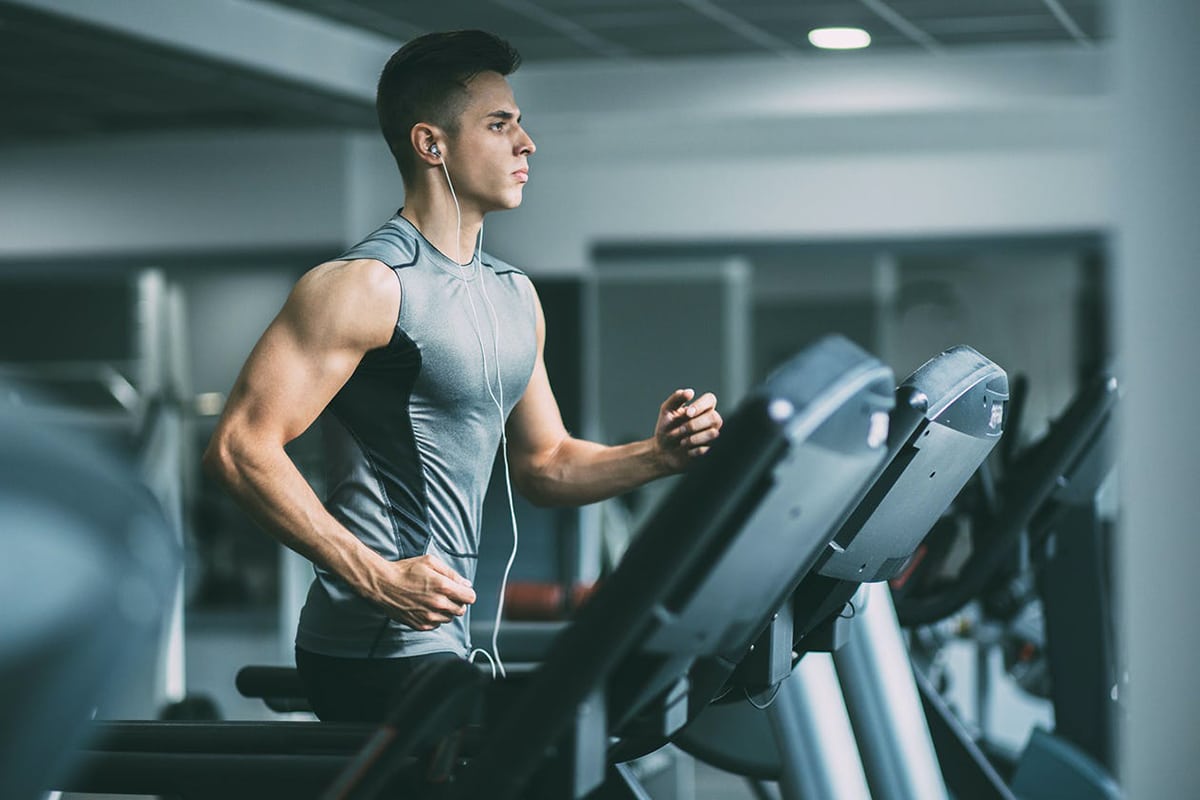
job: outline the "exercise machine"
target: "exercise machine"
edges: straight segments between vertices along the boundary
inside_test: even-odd
[[[1009,395],[1005,371],[969,347],[959,345],[930,360],[899,385],[889,431],[888,454],[878,474],[777,619],[775,638],[760,640],[758,653],[772,653],[791,674],[781,679],[778,668],[755,679],[749,671],[765,659],[748,659],[741,664],[746,686],[736,702],[713,705],[674,739],[684,750],[714,765],[756,781],[779,781],[784,798],[928,798],[948,796],[886,583],[904,572],[930,529],[1003,435]]]

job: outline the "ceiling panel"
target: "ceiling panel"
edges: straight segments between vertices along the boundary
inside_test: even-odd
[[[888,0],[889,6],[906,19],[948,46],[996,43],[1001,44],[1017,41],[1041,42],[1048,41],[1070,41],[1075,38],[1068,26],[1073,22],[1090,41],[1105,38],[1101,19],[1103,3],[1096,0],[973,0],[969,2],[951,2],[947,0]],[[1055,15],[1056,8],[1066,15],[1066,24]]]
[[[761,40],[778,37],[786,47],[813,53],[806,33],[814,27],[857,26],[869,30],[876,49],[919,48],[927,35],[932,45],[950,48],[994,43],[1072,41],[1077,37],[1053,14],[1052,5],[1062,10],[1088,39],[1104,38],[1099,14],[1104,0],[826,0],[820,3],[783,0],[472,0],[441,4],[403,4],[388,0],[270,0],[402,38],[429,31],[470,27],[491,30],[515,43],[527,62],[606,57],[654,58],[734,53],[759,54],[773,50]],[[736,30],[740,21],[765,36],[744,35]],[[735,19],[734,25],[723,25],[713,16]],[[545,32],[550,31],[558,46],[551,46]],[[727,30],[728,36],[712,32],[713,26]]]
[[[327,24],[332,29],[369,32],[401,42],[427,31],[474,27],[491,30],[515,43],[527,64],[603,59],[669,59],[715,55],[762,55],[770,53],[821,55],[806,40],[812,27],[857,24],[873,36],[872,52],[951,50],[1001,44],[1081,41],[1084,45],[1107,38],[1104,0],[658,0],[457,0],[440,4],[372,0],[242,0],[246,4]],[[376,121],[366,92],[352,98],[212,56],[204,56],[31,8],[36,0],[0,0],[0,99],[6,111],[0,118],[0,140],[82,136],[113,132],[232,127],[373,127]]]
[[[0,6],[0,96],[6,112],[0,116],[0,140],[58,137],[74,138],[112,132],[220,128],[243,126],[265,128],[373,126],[374,110],[354,101],[213,60],[203,59],[139,40],[11,6]]]
[[[821,52],[808,43],[807,36],[812,29],[826,27],[859,27],[868,31],[872,38],[872,47],[877,50],[914,49],[920,47],[914,41],[883,21],[872,11],[860,3],[811,3],[753,2],[743,5],[734,0],[721,0],[722,6],[753,25],[789,41],[798,52],[817,54]]]

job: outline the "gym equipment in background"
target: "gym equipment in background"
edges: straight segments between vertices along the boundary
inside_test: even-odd
[[[959,513],[935,530],[914,568],[893,583],[901,623],[913,627],[913,657],[931,680],[921,680],[922,698],[947,776],[964,796],[1009,798],[1014,791],[1024,798],[1064,796],[1117,798],[1115,742],[1126,678],[1118,658],[1113,611],[1112,562],[1113,493],[1105,491],[1115,467],[1114,419],[1121,388],[1111,371],[1093,374],[1040,440],[1018,452],[1015,444],[1003,448],[998,482],[985,473],[973,494],[964,493]],[[992,684],[986,657],[996,645],[1002,649],[1007,672],[1023,690],[1054,703],[1054,731],[1036,731],[1021,754],[1003,752],[988,739],[987,705]],[[936,690],[938,653],[953,640],[966,638],[978,648],[978,731],[967,730]]]

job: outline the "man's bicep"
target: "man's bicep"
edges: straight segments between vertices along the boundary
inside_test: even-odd
[[[312,346],[283,313],[268,328],[254,348],[232,390],[226,410],[229,423],[274,443],[285,444],[303,433],[312,423],[353,372],[361,356],[349,348],[335,346]]]
[[[303,279],[252,351],[232,391],[226,411],[229,426],[269,442],[285,444],[305,431],[350,377],[367,350],[386,341],[400,297],[381,297],[380,286],[358,281],[329,281],[326,276],[316,275],[315,280]],[[384,281],[381,286],[385,291],[395,286]]]

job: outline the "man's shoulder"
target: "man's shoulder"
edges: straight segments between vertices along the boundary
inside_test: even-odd
[[[386,345],[390,339],[401,297],[401,289],[394,272],[389,266],[376,259],[358,258],[326,262],[306,272],[298,281],[285,307],[285,316],[297,329],[326,343],[333,341],[369,349]]]
[[[296,285],[297,290],[313,296],[316,300],[325,302],[350,296],[351,298],[387,296],[392,288],[399,286],[391,267],[377,258],[363,257],[339,258],[316,266],[303,275]]]
[[[414,265],[419,255],[420,246],[416,236],[407,225],[403,224],[398,214],[390,219],[381,226],[337,257],[335,261],[348,261],[368,259],[379,261],[393,268],[397,268]]]

